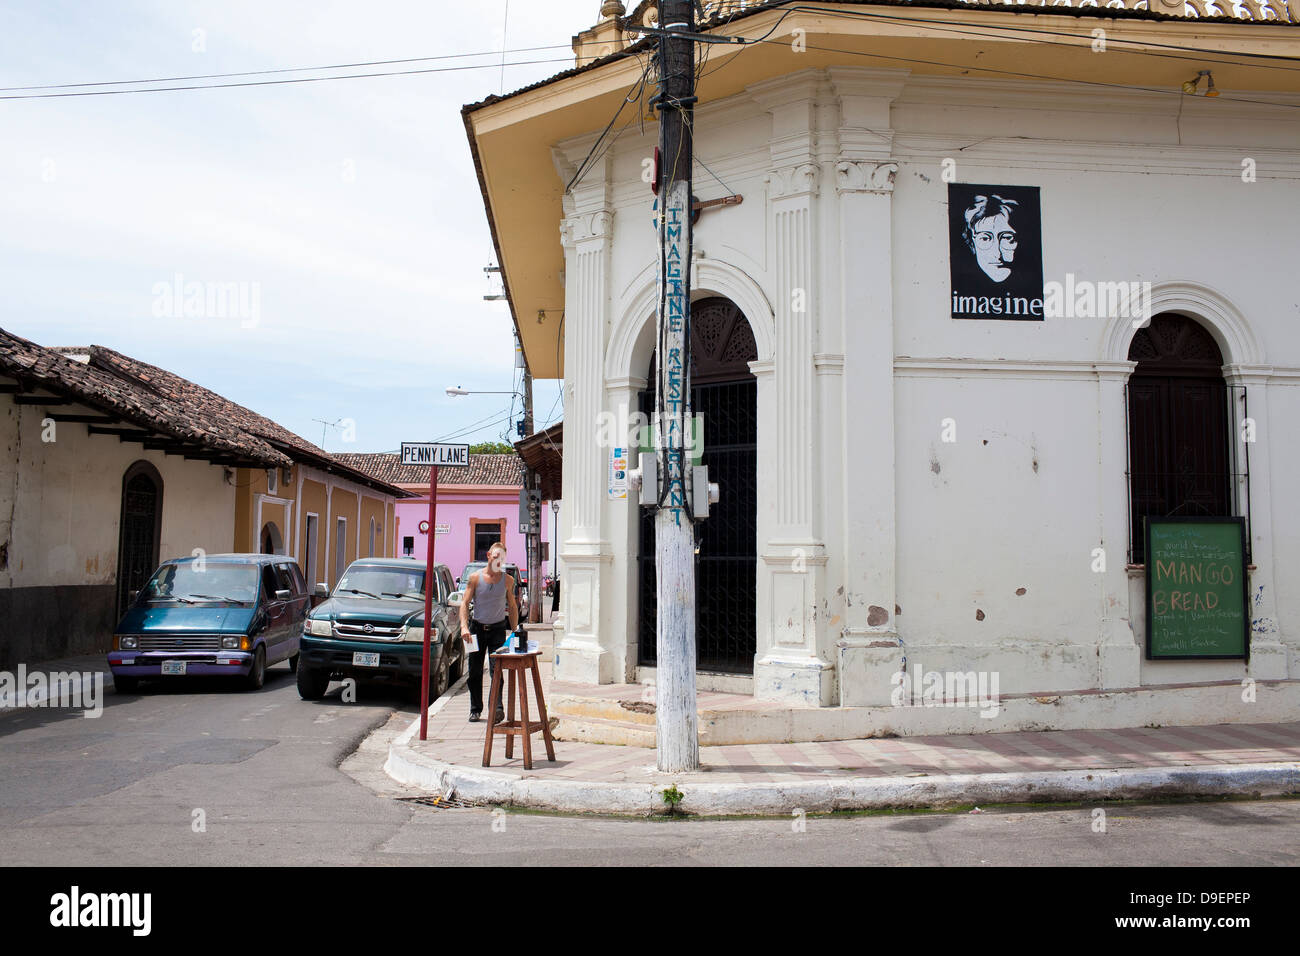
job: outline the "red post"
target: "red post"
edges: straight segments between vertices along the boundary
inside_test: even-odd
[[[420,732],[420,740],[427,740],[427,714],[429,706],[429,681],[432,613],[432,595],[436,586],[434,574],[434,555],[436,539],[436,505],[438,474],[438,466],[433,464],[430,471],[429,529],[426,568],[421,703]]]

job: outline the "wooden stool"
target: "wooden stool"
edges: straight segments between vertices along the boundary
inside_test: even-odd
[[[498,734],[506,736],[505,755],[508,760],[513,757],[514,736],[521,736],[522,742],[524,768],[532,770],[531,734],[540,729],[543,734],[548,760],[556,761],[538,666],[539,651],[529,653],[496,652],[490,655],[494,664],[488,709],[489,715],[482,766],[490,766],[494,736]],[[503,672],[508,672],[507,719],[499,724],[495,718],[500,699]],[[539,722],[529,720],[527,683],[525,671],[530,671],[540,718]],[[516,686],[521,719],[515,720]]]

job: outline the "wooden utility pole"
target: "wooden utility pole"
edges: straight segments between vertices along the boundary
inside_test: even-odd
[[[530,499],[528,511],[529,519],[529,529],[526,536],[526,563],[528,575],[529,623],[539,623],[541,619],[540,556],[540,502],[535,502]],[[525,357],[523,379],[524,413],[524,436],[532,435],[534,429],[532,376]],[[538,476],[532,468],[525,467],[525,492],[535,491],[538,486]]]
[[[658,424],[655,442],[658,461],[658,510],[656,515],[657,647],[656,730],[658,771],[683,772],[699,769],[697,730],[694,537],[690,466],[684,450],[690,419],[690,289],[692,194],[692,127],[694,95],[694,38],[661,35],[658,54],[661,86],[655,104],[660,113],[660,132],[658,186],[659,270],[660,293],[656,313],[657,338],[655,398]],[[668,33],[695,34],[693,0],[665,0],[660,5],[660,25]]]

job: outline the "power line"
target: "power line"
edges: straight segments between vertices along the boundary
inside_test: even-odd
[[[78,88],[82,87],[126,85],[149,83],[176,82],[207,79],[220,79],[299,72],[308,72],[337,69],[350,69],[363,67],[395,65],[418,62],[426,62],[500,55],[511,53],[537,52],[542,50],[567,48],[567,45],[551,45],[525,48],[432,56],[355,62],[293,68],[282,68],[236,72],[149,78],[133,80],[123,80],[8,87],[0,88],[0,92],[12,92]]]
[[[498,417],[493,420],[468,426],[456,432],[444,436],[435,440],[437,442],[445,442],[454,439],[470,435],[505,423],[509,419],[502,417]]]
[[[597,150],[621,115],[626,106],[635,101],[640,103],[650,71],[649,63],[643,66],[639,79],[632,84],[613,117],[599,135],[577,170],[565,188],[566,194],[578,182],[588,169],[594,166],[594,158]],[[631,120],[617,133],[616,140],[631,122]],[[640,65],[639,55],[634,53],[638,60]]]
[[[501,67],[500,81],[499,82],[501,92],[503,95],[505,91],[504,80],[505,72],[506,44],[508,25],[508,20],[509,0],[505,0],[503,17]]]
[[[98,90],[74,92],[25,94],[0,96],[0,100],[9,100],[117,95],[137,93],[159,92],[281,85],[339,80],[453,72],[476,69],[497,68],[498,64],[487,63],[400,71],[387,71],[370,73],[255,81],[221,84],[202,84],[187,86],[153,87],[130,89]],[[502,65],[513,66],[569,62],[569,58],[551,58],[510,62]]]
[[[476,52],[354,62],[290,68],[281,68],[233,72],[121,80],[6,87],[0,87],[0,92],[18,92],[151,83],[176,82],[207,79],[222,79],[299,72],[314,72],[326,70],[396,65],[419,62],[429,62],[456,59],[492,57],[559,49],[572,50],[575,44],[551,44],[545,45]],[[594,42],[579,42],[576,46],[604,46]],[[500,67],[500,63],[488,64]]]

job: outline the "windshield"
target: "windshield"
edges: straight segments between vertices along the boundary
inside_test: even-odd
[[[335,590],[343,596],[424,600],[424,570],[379,566],[355,565],[348,569]]]
[[[258,567],[254,565],[228,564],[213,562],[187,562],[182,564],[168,564],[160,568],[141,591],[140,600],[147,602],[178,601],[182,603],[203,603],[215,601],[246,604],[256,601],[259,586]]]

